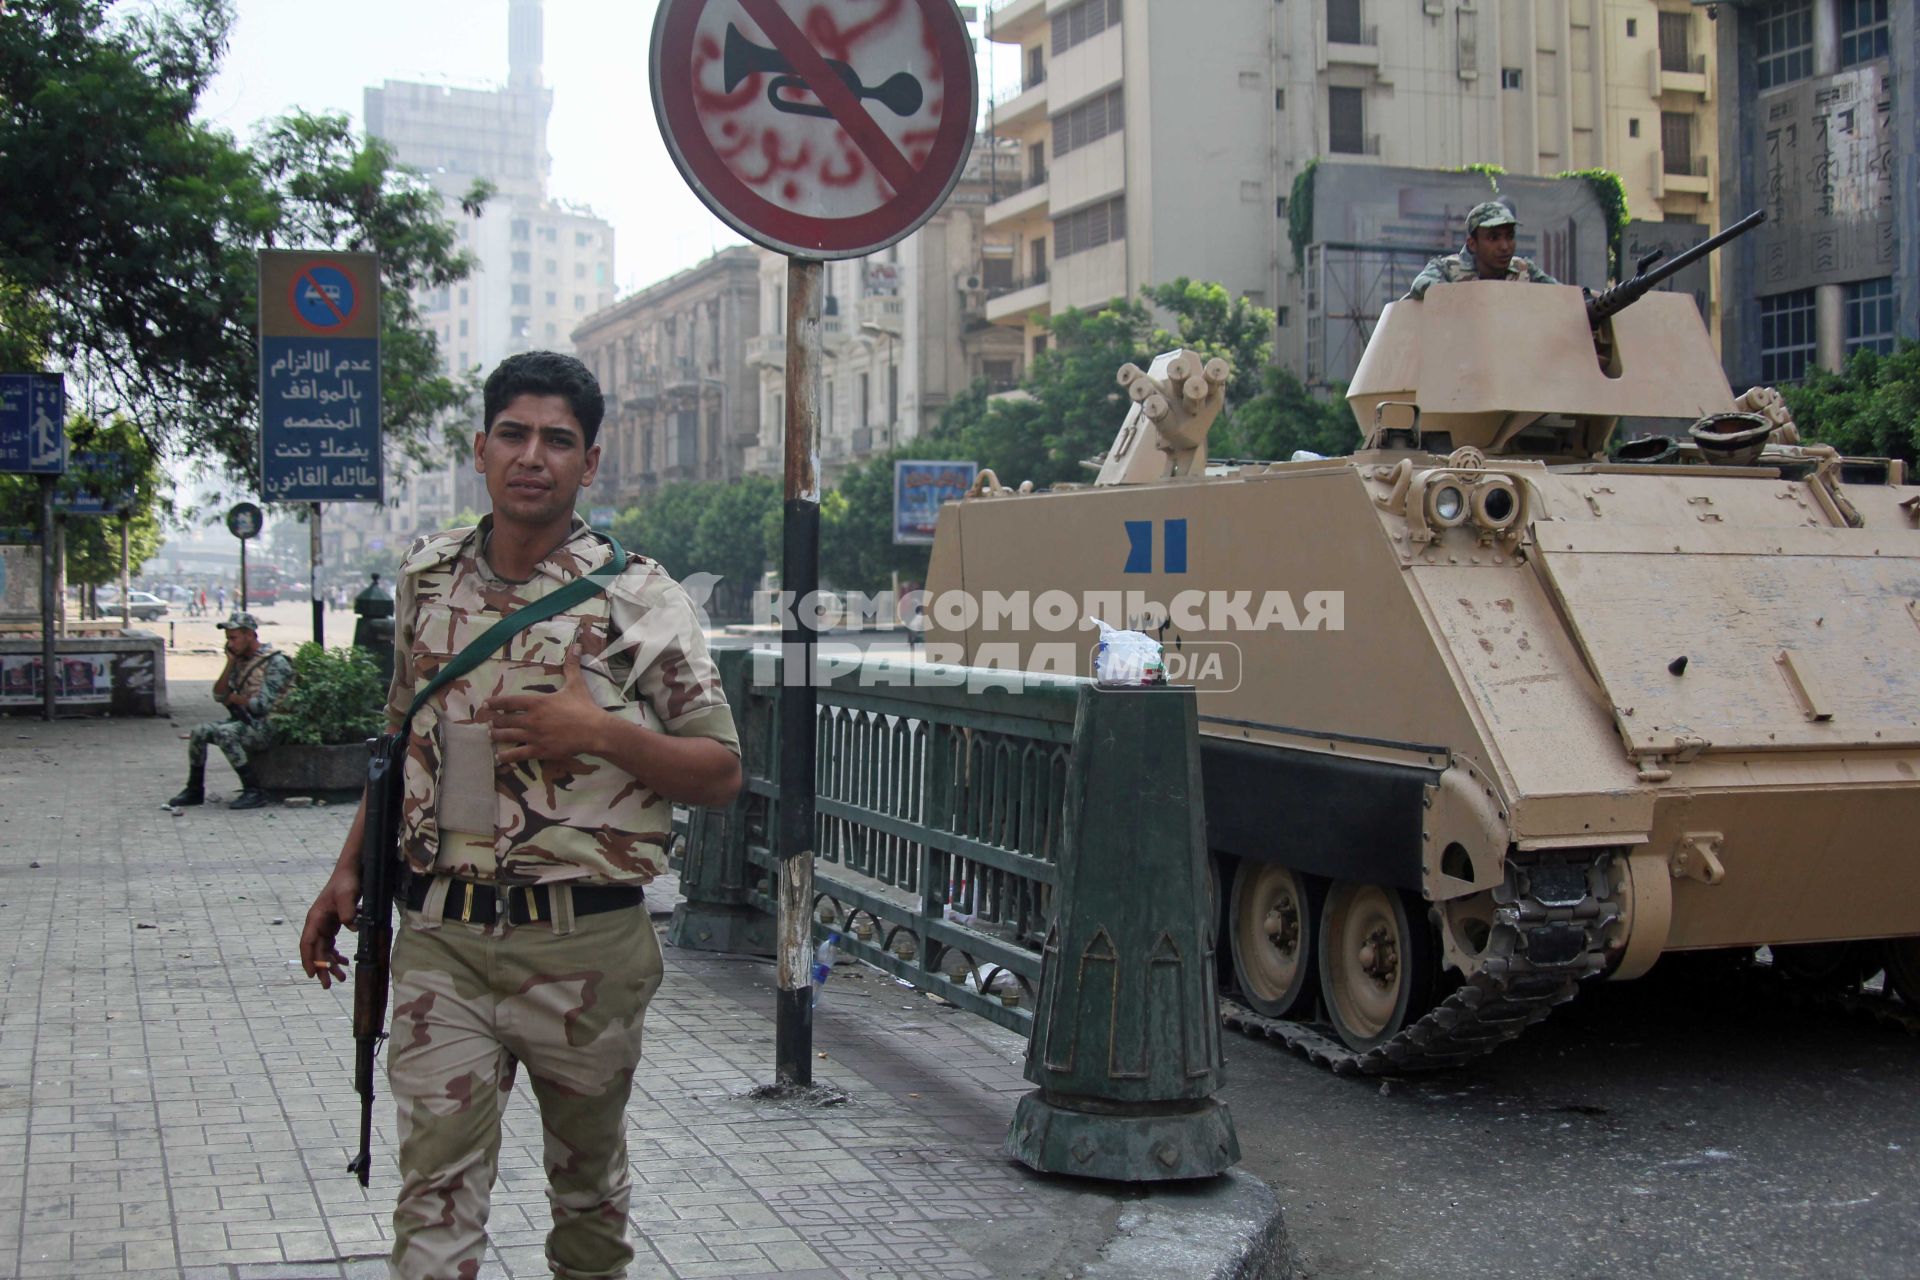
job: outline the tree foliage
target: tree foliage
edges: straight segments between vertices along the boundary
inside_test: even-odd
[[[1274,313],[1231,294],[1219,284],[1178,279],[1095,309],[1062,311],[1049,319],[1050,347],[1030,364],[1019,395],[995,397],[980,383],[950,402],[937,428],[895,453],[875,457],[845,474],[838,488],[846,509],[823,516],[822,575],[844,589],[879,590],[898,571],[904,580],[925,580],[928,548],[893,545],[891,515],[893,461],[898,457],[976,461],[1008,485],[1030,480],[1039,488],[1092,478],[1084,463],[1105,453],[1131,406],[1115,380],[1119,367],[1129,361],[1145,368],[1156,354],[1182,345],[1230,361],[1234,371],[1225,410],[1210,435],[1209,452],[1216,457],[1286,458],[1299,447],[1330,455],[1351,452],[1359,440],[1351,415],[1340,399],[1322,400],[1291,374],[1271,365]],[[1156,309],[1168,318],[1168,327],[1156,322]]]
[[[617,516],[609,531],[625,548],[656,560],[677,580],[704,573],[721,579],[715,612],[743,614],[763,572],[777,561],[780,485],[768,476],[749,476],[735,482],[687,483],[666,486]],[[776,538],[769,542],[769,518]]]
[[[469,401],[472,381],[441,374],[434,335],[419,322],[409,291],[466,277],[472,267],[441,215],[441,200],[422,177],[399,170],[384,143],[354,137],[344,117],[295,114],[268,127],[251,148],[193,118],[225,50],[233,16],[229,0],[190,0],[133,8],[100,0],[10,0],[0,24],[0,360],[10,367],[63,366],[88,406],[115,405],[155,450],[217,463],[231,481],[254,479],[257,406],[256,252],[264,247],[376,251],[383,262],[383,419],[392,445],[419,459],[435,451],[436,428]],[[479,183],[465,201],[476,212],[490,192]]]
[[[1841,374],[1810,366],[1802,384],[1780,388],[1804,437],[1833,445],[1845,455],[1903,458],[1911,468],[1920,462],[1920,343],[1903,339],[1892,353],[1884,356],[1865,348],[1854,353]]]
[[[56,486],[56,494],[77,498],[94,492],[102,496],[123,492],[131,495],[132,502],[125,508],[129,523],[128,574],[138,575],[164,542],[166,521],[173,513],[170,480],[137,429],[123,416],[102,422],[77,414],[65,424],[70,455],[93,454],[113,457],[120,464],[114,476],[93,475],[82,467],[72,465]],[[67,582],[84,586],[101,586],[120,581],[122,552],[119,519],[114,516],[61,516],[65,535]],[[0,475],[0,526],[38,528],[40,524],[39,478],[25,475]]]

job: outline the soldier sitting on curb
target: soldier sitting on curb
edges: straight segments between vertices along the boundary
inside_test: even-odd
[[[1406,297],[1420,300],[1431,285],[1481,279],[1554,284],[1559,282],[1528,260],[1514,255],[1517,220],[1506,206],[1497,201],[1486,201],[1475,206],[1466,217],[1467,240],[1461,252],[1432,258],[1413,281]]]
[[[190,736],[190,772],[186,787],[166,803],[173,807],[204,804],[204,773],[209,743],[219,746],[242,783],[242,793],[229,804],[230,810],[264,807],[268,798],[249,760],[274,745],[268,715],[293,682],[293,667],[286,655],[258,641],[258,619],[250,612],[236,612],[216,626],[226,632],[227,663],[214,687],[214,697],[228,708],[229,720],[196,725]]]

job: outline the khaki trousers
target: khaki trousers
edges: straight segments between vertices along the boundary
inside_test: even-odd
[[[398,1280],[470,1280],[479,1270],[501,1143],[501,1113],[519,1064],[524,1063],[540,1113],[553,1219],[546,1255],[554,1276],[582,1280],[624,1276],[633,1252],[625,1240],[630,1192],[624,1114],[640,1055],[645,1009],[663,977],[663,957],[645,906],[574,918],[566,906],[556,922],[483,927],[439,918],[442,894],[435,892],[422,913],[409,910],[395,940],[388,1080],[398,1106],[400,1185],[390,1274]]]

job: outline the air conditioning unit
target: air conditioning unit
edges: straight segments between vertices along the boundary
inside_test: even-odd
[[[975,273],[962,273],[956,277],[956,284],[960,291],[967,293],[980,292],[984,287],[982,275]]]

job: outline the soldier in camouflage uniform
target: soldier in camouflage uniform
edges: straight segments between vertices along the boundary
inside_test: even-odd
[[[730,802],[740,783],[737,737],[691,601],[656,563],[632,554],[609,590],[521,631],[471,673],[442,687],[412,719],[400,840],[409,875],[403,924],[394,946],[389,1081],[398,1105],[401,1179],[390,1274],[403,1280],[453,1280],[478,1274],[501,1137],[501,1108],[522,1063],[540,1110],[553,1220],[546,1255],[556,1277],[625,1276],[629,1182],[624,1113],[640,1054],[645,1007],[662,979],[662,956],[640,889],[663,868],[673,802],[715,806]],[[611,546],[572,514],[576,497],[597,469],[602,396],[590,372],[573,358],[538,351],[508,358],[489,378],[475,456],[494,506],[479,526],[421,538],[403,560],[396,600],[396,665],[387,711],[397,727],[420,686],[494,623],[609,561]],[[346,972],[333,940],[354,912],[363,810],[302,933],[302,964],[325,985]]]
[[[1475,205],[1466,218],[1467,240],[1459,254],[1442,255],[1431,259],[1413,281],[1406,297],[1421,300],[1431,285],[1480,279],[1555,284],[1556,280],[1528,260],[1514,255],[1517,220],[1508,207],[1496,200]]]
[[[237,810],[263,807],[269,800],[252,766],[252,757],[272,747],[274,738],[268,715],[293,682],[293,669],[288,657],[258,640],[258,619],[250,612],[236,612],[216,625],[226,633],[227,664],[214,685],[214,697],[228,708],[229,720],[197,725],[190,734],[190,772],[186,787],[166,803],[173,807],[203,805],[205,769],[208,745],[217,746],[229,761],[242,785],[242,792],[228,807]]]

